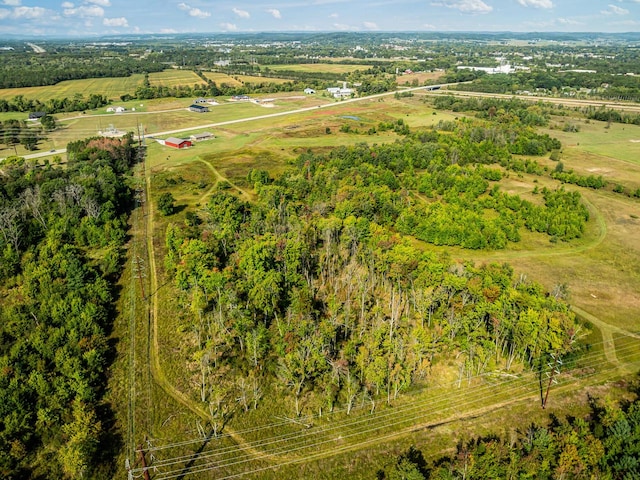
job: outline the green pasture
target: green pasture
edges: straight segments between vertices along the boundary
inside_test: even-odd
[[[330,73],[345,74],[350,73],[356,70],[365,70],[370,67],[366,65],[338,64],[319,63],[313,63],[309,64],[275,65],[266,65],[261,68],[275,71],[288,70],[293,71],[297,71],[311,73]]]
[[[149,74],[149,81],[152,86],[162,85],[170,87],[184,85],[191,85],[204,83],[202,79],[194,72],[189,70],[170,69],[172,70],[165,70],[161,72],[154,72]]]
[[[606,122],[591,120],[591,121],[567,119],[563,119],[558,122],[561,127],[565,120],[579,126],[579,131],[575,133],[564,132],[560,129],[546,130],[546,132],[560,140],[564,148],[570,150],[576,150],[594,154],[611,159],[628,162],[640,165],[640,126],[628,124],[611,123],[608,127]]]
[[[93,93],[105,95],[108,99],[118,99],[121,95],[134,92],[137,87],[143,82],[143,75],[139,74],[135,74],[129,77],[100,78],[86,79],[64,81],[52,86],[31,87],[0,89],[0,98],[8,100],[18,95],[22,95],[26,98],[44,101],[51,99],[72,98],[75,94],[80,94],[86,97]]]

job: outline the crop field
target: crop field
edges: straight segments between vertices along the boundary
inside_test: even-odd
[[[235,78],[237,76],[230,76],[226,74],[217,72],[203,72],[204,76],[208,79],[214,82],[218,85],[225,84],[232,86],[240,86],[243,84]]]
[[[110,99],[117,99],[122,95],[128,93],[133,93],[138,86],[142,83],[144,77],[140,74],[135,74],[129,77],[99,78],[64,81],[52,86],[32,87],[0,89],[0,98],[9,100],[17,95],[22,95],[26,98],[35,98],[44,101],[54,98],[70,98],[77,94],[87,96],[93,93],[100,93]]]
[[[311,64],[280,65],[267,65],[262,68],[268,68],[273,71],[286,70],[314,73],[324,72],[329,73],[347,74],[357,70],[365,70],[370,67],[366,65],[334,64],[321,63],[315,63]]]
[[[202,79],[191,70],[183,70],[174,69],[170,70],[166,70],[161,72],[154,72],[149,74],[149,81],[152,86],[161,85],[167,86],[169,87],[183,85],[191,85],[204,83]]]

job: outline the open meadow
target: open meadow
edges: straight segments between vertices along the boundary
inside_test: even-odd
[[[149,74],[149,83],[153,86],[157,86],[161,85],[171,87],[185,85],[191,85],[204,83],[200,77],[192,70],[171,69],[169,70],[165,70],[161,72],[154,72]]]

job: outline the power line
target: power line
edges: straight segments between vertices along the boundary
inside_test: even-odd
[[[182,475],[200,473],[207,471],[235,465],[251,461],[256,459],[248,459],[224,464],[213,462],[202,465],[197,465],[167,472],[161,473],[157,480],[175,478]],[[259,468],[251,471],[234,474],[220,478],[233,478],[286,465],[306,462],[310,460],[327,456],[325,452],[311,453],[301,458],[297,458],[277,463],[277,464]],[[372,443],[377,443],[381,440],[393,438],[399,434],[397,432],[393,432],[378,436],[373,440],[369,439],[336,448],[330,455],[334,455],[343,451],[357,448]],[[286,453],[307,448],[311,448],[336,441],[332,439],[329,439],[309,445],[305,445],[287,449]],[[342,437],[342,439],[374,432],[383,427],[376,426],[374,427],[348,434]],[[458,402],[454,402],[450,404],[450,409],[462,407],[472,404],[475,399]],[[384,427],[392,427],[406,422],[407,420],[387,423]],[[611,367],[607,369],[587,376],[592,376],[610,370],[617,370],[619,367]],[[573,383],[575,379],[568,379],[562,382],[562,385]],[[426,418],[426,413],[420,416],[411,418],[411,423],[415,422],[416,418]],[[275,455],[271,453],[261,456],[258,460]],[[521,397],[514,397],[514,401],[524,399]],[[640,362],[632,362],[630,363],[637,366]],[[597,359],[594,359],[596,365],[601,361]],[[531,395],[530,391],[525,394]],[[448,421],[455,421],[455,418]]]
[[[235,433],[239,435],[243,435],[245,434],[289,424],[291,422],[285,421],[280,422],[274,422],[262,426],[254,427],[242,430],[236,430]],[[201,437],[190,440],[163,445],[154,448],[155,451],[171,448],[178,446],[182,446],[194,443],[198,443],[202,441],[202,437]],[[320,416],[315,414],[304,416],[302,420],[310,421],[316,418],[320,418]],[[472,376],[471,379],[477,379],[493,375],[490,372]],[[452,382],[438,385],[438,387],[456,386],[457,380]],[[346,407],[339,409],[335,409],[330,415],[334,415],[347,410],[347,408]],[[419,392],[412,394],[414,395],[425,392],[434,387],[422,387]],[[590,345],[593,347],[605,343],[603,342],[599,342]],[[218,435],[218,438],[229,436],[228,434]],[[352,410],[365,407],[357,407],[352,408]],[[581,359],[587,358],[584,355]]]
[[[319,431],[305,432],[301,435],[299,434],[287,434],[280,436],[280,440],[276,437],[259,442],[249,443],[248,448],[252,449],[269,444],[277,443],[288,440],[302,440],[305,442],[294,448],[285,446],[278,449],[278,451],[265,453],[257,459],[271,457],[282,452],[282,448],[286,448],[285,452],[290,452],[322,444],[333,440],[325,440],[317,444],[307,444],[303,437],[314,436],[334,430],[351,426],[366,422],[365,429],[372,421],[376,421],[386,417],[400,414],[405,415],[414,410],[423,408],[428,402],[432,405],[437,402],[447,401],[450,394],[446,393],[435,401],[433,396],[426,401],[413,406],[406,408],[391,410],[385,410],[386,413],[376,415],[376,418],[367,417],[355,421],[349,420],[340,424],[335,424],[328,427],[326,426]],[[220,451],[197,459],[199,460],[218,456],[228,452],[237,451],[241,449],[246,451],[247,447],[242,446],[225,449],[226,451]],[[166,460],[155,464],[156,467],[167,466],[181,462],[187,458],[193,459],[193,455],[186,457],[176,457],[173,462]],[[474,389],[473,393],[481,395],[487,398],[484,392],[488,389],[493,389],[498,388],[501,384],[493,384]],[[396,425],[407,421],[406,420],[396,421],[392,417],[388,423],[374,426],[372,430],[375,430]],[[517,389],[526,388],[534,383],[538,383],[538,379],[534,378],[533,379],[512,387]],[[591,361],[595,364],[601,364],[600,354],[597,352],[590,356],[598,357]],[[210,468],[221,468],[233,464],[219,462]],[[368,430],[357,430],[349,435],[350,437],[364,433]],[[498,395],[503,395],[504,391],[497,393],[490,393],[488,398]],[[248,462],[252,460],[252,458],[244,460],[236,461],[235,464]],[[527,375],[535,377],[538,372],[531,372]],[[502,382],[502,384],[509,383],[514,384],[514,380]],[[206,466],[210,464],[196,465],[193,468]],[[164,475],[172,473],[166,471]]]

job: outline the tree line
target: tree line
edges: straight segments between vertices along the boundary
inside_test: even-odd
[[[0,112],[44,112],[51,114],[65,112],[71,112],[96,109],[109,104],[109,100],[105,95],[92,93],[86,97],[79,93],[70,98],[66,97],[62,98],[53,98],[45,101],[41,101],[37,99],[26,98],[22,95],[18,95],[8,100],[4,99],[0,99]]]
[[[98,138],[75,142],[69,145],[70,158],[66,168],[40,167],[16,157],[4,161],[0,181],[0,289],[4,298],[0,308],[0,470],[2,478],[111,478],[114,471],[113,459],[120,444],[113,428],[113,414],[104,399],[107,370],[114,354],[108,340],[114,315],[115,281],[120,271],[127,228],[127,213],[131,207],[131,195],[124,178],[136,156],[131,136],[123,140]]]
[[[0,144],[5,144],[8,148],[13,147],[19,144],[23,146],[28,150],[34,150],[37,146],[38,142],[43,139],[46,133],[55,129],[57,124],[55,118],[49,115],[44,115],[40,120],[39,124],[31,125],[27,122],[14,119],[10,119],[0,123]]]
[[[428,462],[419,449],[412,447],[396,459],[391,466],[378,470],[377,478],[385,480],[445,480],[463,478],[471,480],[483,480],[487,478],[534,478],[541,479],[564,478],[597,478],[630,479],[640,477],[640,403],[636,393],[633,401],[623,402],[591,399],[588,416],[552,417],[548,425],[531,424],[518,431],[516,440],[492,433],[485,436],[459,442],[454,455],[442,457]]]
[[[62,81],[93,78],[116,77],[128,77],[135,73],[154,72],[159,72],[165,69],[166,65],[151,59],[147,60],[126,55],[104,55],[93,52],[54,52],[36,55],[20,53],[3,52],[2,57],[3,67],[0,73],[0,88],[13,88],[54,85]]]

